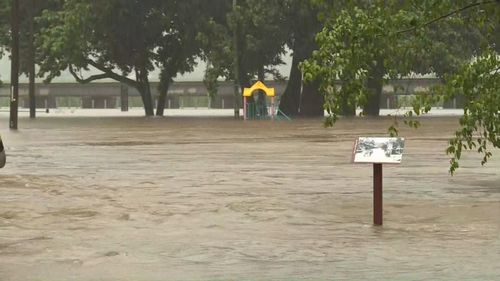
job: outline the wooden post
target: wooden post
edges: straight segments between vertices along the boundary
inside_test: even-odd
[[[383,175],[382,168],[382,164],[374,163],[373,166],[373,189],[374,187],[373,196],[373,213],[374,225],[380,226],[383,225],[383,190],[382,179]]]

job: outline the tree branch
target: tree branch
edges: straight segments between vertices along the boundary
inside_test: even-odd
[[[127,77],[123,75],[118,74],[114,72],[110,69],[102,65],[101,65],[90,59],[87,59],[87,63],[97,69],[103,72],[106,76],[105,78],[110,78],[136,88],[138,87],[138,82]]]
[[[499,1],[497,0],[487,0],[479,2],[473,3],[472,3],[463,7],[459,8],[448,13],[444,15],[442,15],[427,22],[419,26],[412,27],[407,29],[396,32],[395,35],[398,35],[404,33],[413,31],[419,28],[425,27],[456,14],[460,13],[466,10],[482,5],[484,5],[494,3]]]
[[[84,84],[89,83],[93,81],[108,78],[110,78],[107,74],[103,73],[104,74],[94,75],[93,75],[87,78],[83,78],[78,75],[74,69],[73,65],[69,65],[68,69],[69,69],[70,74],[75,78],[78,83]]]

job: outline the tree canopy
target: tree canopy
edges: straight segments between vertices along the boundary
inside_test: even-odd
[[[450,142],[448,153],[452,155],[451,172],[456,171],[463,149],[474,149],[483,154],[483,165],[491,156],[491,149],[500,147],[498,129],[500,100],[496,89],[499,83],[499,39],[500,3],[496,0],[445,1],[395,0],[351,1],[305,0],[218,0],[214,1],[192,0],[176,1],[142,0],[121,1],[69,0],[49,0],[43,1],[23,0],[20,5],[24,20],[21,24],[24,53],[21,71],[32,74],[35,61],[39,66],[39,75],[49,82],[67,69],[80,83],[88,83],[99,79],[110,78],[136,88],[141,95],[146,116],[154,115],[149,76],[154,68],[160,69],[160,93],[156,114],[163,115],[168,87],[177,74],[192,71],[199,57],[208,64],[205,81],[210,94],[214,95],[217,90],[217,79],[237,80],[239,88],[249,86],[253,81],[270,75],[277,79],[282,78],[275,67],[282,63],[282,57],[289,49],[294,55],[287,89],[282,97],[280,108],[285,112],[294,115],[323,116],[323,108],[328,112],[327,125],[332,125],[340,115],[354,115],[357,108],[362,108],[362,115],[379,116],[382,88],[389,79],[405,77],[416,74],[433,74],[444,82],[430,93],[417,96],[407,117],[427,113],[435,102],[459,96],[465,99],[464,113],[455,136]],[[9,18],[10,1],[0,0],[0,44],[3,49],[9,49]],[[99,73],[87,76],[86,71],[91,69]],[[407,124],[417,126],[418,122],[411,120]],[[397,130],[392,126],[389,133],[396,134]]]
[[[219,15],[211,18],[208,25],[199,36],[204,44],[204,57],[209,64],[206,79],[214,79],[220,77],[230,80],[234,79],[235,63],[239,63],[237,77],[241,87],[248,87],[257,76],[262,72],[276,76],[280,75],[274,67],[283,63],[281,57],[285,52],[285,45],[286,35],[281,31],[283,19],[283,1],[238,0],[234,8],[229,1],[225,1],[227,5],[223,5]],[[237,55],[237,61],[233,58]],[[236,36],[236,45],[234,41]]]
[[[34,60],[27,56],[22,56],[23,71],[31,70],[33,60],[39,65],[38,76],[43,77],[48,83],[67,69],[79,83],[88,83],[101,79],[114,79],[137,89],[141,95],[146,115],[153,115],[153,100],[148,78],[153,69],[160,69],[160,94],[156,111],[156,115],[163,115],[167,91],[175,75],[192,71],[199,57],[208,63],[206,79],[207,88],[212,95],[217,91],[217,79],[222,78],[233,80],[236,76],[240,88],[248,86],[255,80],[267,77],[283,78],[275,67],[283,63],[282,57],[289,47],[297,58],[291,74],[292,86],[287,89],[287,93],[294,89],[295,94],[286,94],[288,103],[300,104],[296,100],[301,98],[296,92],[301,88],[297,64],[309,56],[314,44],[312,39],[318,28],[310,28],[312,22],[317,26],[316,13],[309,1],[295,0],[278,1],[236,0],[234,8],[231,0],[204,1],[200,0],[178,1],[124,1],[114,0],[102,2],[89,0],[49,0],[43,1],[21,0],[21,7],[23,14],[23,21],[22,42],[31,42],[30,36],[36,36],[36,56]],[[8,34],[10,1],[1,0],[0,12],[4,15],[0,27],[6,30],[0,38],[3,47],[8,48],[10,41]],[[321,99],[315,105],[322,115]],[[34,32],[28,32],[32,24],[36,25]],[[26,44],[26,55],[32,49]],[[304,95],[301,99],[306,100],[310,95]]]
[[[325,108],[329,113],[328,122],[333,123],[339,115],[354,115],[356,107],[362,107],[364,115],[379,116],[380,100],[383,85],[391,78],[398,78],[414,74],[434,73],[441,76],[457,68],[459,64],[471,58],[473,51],[474,38],[468,28],[451,22],[441,23],[433,28],[420,28],[407,32],[397,32],[403,27],[416,26],[428,16],[429,10],[435,8],[422,5],[427,1],[394,1],[362,1],[347,3],[339,12],[337,5],[323,4],[328,7],[324,15],[325,26],[316,38],[319,48],[307,62],[303,63],[302,67],[308,80],[317,79],[321,80],[321,89],[326,98]],[[340,80],[341,87],[333,86]]]
[[[339,12],[331,4],[325,13],[325,27],[316,37],[319,47],[312,57],[301,65],[308,80],[319,79],[321,82],[321,90],[325,96],[325,108],[329,114],[325,124],[333,126],[339,115],[353,114],[356,107],[362,107],[365,115],[378,115],[379,97],[384,80],[395,77],[403,77],[412,74],[434,74],[443,79],[444,85],[435,89],[430,95],[423,95],[416,98],[413,104],[413,110],[407,113],[407,117],[428,112],[435,101],[448,99],[459,94],[465,98],[464,115],[460,121],[460,126],[447,151],[452,156],[450,172],[454,172],[458,168],[462,150],[475,148],[484,155],[483,165],[492,154],[488,147],[499,147],[498,126],[498,117],[500,104],[499,95],[493,90],[497,84],[499,64],[493,32],[497,31],[499,4],[495,1],[472,2],[464,5],[453,1],[398,1],[361,1],[347,5]],[[418,126],[418,122],[408,121],[411,126]],[[397,133],[394,127],[390,127],[390,133]],[[331,3],[326,1],[318,1],[324,4]],[[340,85],[336,85],[336,80],[340,80]]]
[[[163,86],[178,73],[192,70],[198,50],[195,46],[196,29],[191,27],[193,20],[197,18],[194,13],[201,9],[192,9],[201,1],[118,1],[65,0],[59,10],[45,10],[40,19],[43,27],[37,39],[37,46],[39,50],[40,75],[46,76],[48,81],[59,75],[63,70],[68,69],[78,82],[85,83],[100,79],[109,78],[132,86],[140,92],[147,117],[154,114],[148,74],[157,66],[162,69],[161,79]],[[85,78],[81,73],[92,68],[101,72]],[[163,108],[159,108],[158,112],[162,113]]]

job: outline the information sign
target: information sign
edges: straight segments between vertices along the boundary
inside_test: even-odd
[[[404,138],[373,137],[359,137],[355,143],[353,153],[353,163],[369,163],[392,164],[401,164],[404,147]]]

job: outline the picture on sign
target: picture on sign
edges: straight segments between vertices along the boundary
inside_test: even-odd
[[[353,153],[353,163],[384,163],[397,164],[401,163],[404,147],[404,138],[394,138],[372,137],[361,137],[356,140]]]

